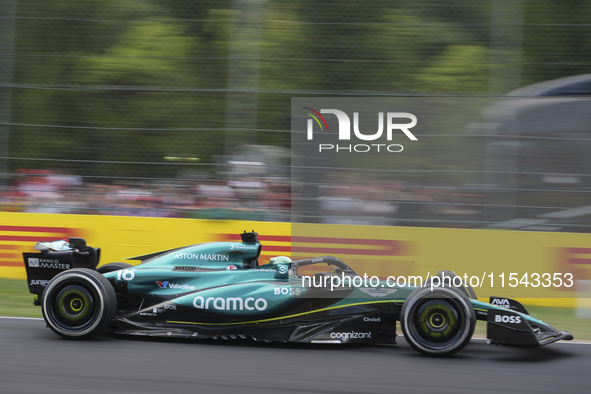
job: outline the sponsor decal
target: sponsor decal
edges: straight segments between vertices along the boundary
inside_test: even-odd
[[[172,283],[168,281],[156,281],[157,285],[161,288],[167,288],[181,290],[193,290],[197,287],[191,285],[185,284],[178,284]]]
[[[28,258],[28,267],[35,267],[55,269],[60,269],[65,270],[71,268],[70,264],[65,264],[56,259],[48,259],[32,258]]]
[[[202,254],[194,253],[177,253],[174,258],[177,259],[189,259],[215,261],[229,261],[229,256],[221,254],[206,254],[200,253]]]
[[[164,312],[164,310],[159,308],[154,308],[150,311],[152,312],[140,312],[139,315],[142,316],[149,316],[154,317],[159,315],[157,314]]]
[[[359,288],[359,290],[373,297],[384,297],[394,293],[398,290],[396,289],[387,289],[379,288],[368,287],[364,288]]]
[[[168,303],[164,305],[164,309],[167,310],[176,310],[177,308],[176,304],[172,303]]]
[[[352,331],[350,332],[332,332],[330,335],[331,338],[340,339],[371,339],[372,332],[356,332]]]
[[[49,281],[50,280],[31,280],[30,283],[30,285],[40,285],[44,287],[46,287]]]
[[[486,316],[488,315],[487,311],[477,310],[476,309],[476,313],[480,315]]]
[[[186,290],[193,290],[197,288],[193,285],[181,284],[182,285],[170,283],[169,286],[169,288],[175,289]]]
[[[274,289],[274,294],[277,295],[294,295],[299,296],[301,293],[301,289],[297,287],[296,288],[286,287],[277,287],[275,288]]]
[[[194,298],[193,304],[195,308],[200,309],[232,310],[255,310],[262,311],[267,309],[268,303],[264,298],[257,298],[249,297],[245,299],[238,297],[229,297],[225,298],[221,297],[211,297],[205,298],[201,296],[198,296]]]
[[[277,270],[280,274],[286,274],[288,270],[287,266],[283,265],[280,265]]]
[[[508,299],[501,299],[497,298],[492,300],[492,305],[494,305],[506,308],[510,308],[510,304]]]
[[[274,269],[253,269],[253,271],[258,272],[276,272],[276,270]]]
[[[514,324],[518,324],[522,322],[521,316],[497,315],[495,317],[495,322],[509,323]]]
[[[238,268],[234,265],[231,265],[226,268],[228,270],[235,270]]]
[[[233,250],[257,250],[259,246],[255,245],[245,245],[237,244],[239,245],[233,244],[232,243],[230,249]]]
[[[364,317],[363,320],[365,322],[381,322],[381,318],[377,317]]]
[[[45,268],[60,269],[65,270],[70,269],[70,264],[56,263],[43,263],[42,261],[41,266],[41,268]]]

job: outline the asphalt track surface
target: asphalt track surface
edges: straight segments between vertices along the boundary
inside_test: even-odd
[[[524,349],[490,346],[482,340],[474,340],[458,354],[448,359],[434,359],[419,355],[400,337],[398,346],[295,345],[260,343],[242,340],[226,341],[203,341],[125,337],[107,335],[84,341],[71,341],[62,339],[51,332],[42,320],[0,318],[0,393],[230,393],[249,394],[314,392],[326,394],[347,393],[397,393],[402,392],[437,393],[591,393],[591,344],[560,343],[537,349]]]

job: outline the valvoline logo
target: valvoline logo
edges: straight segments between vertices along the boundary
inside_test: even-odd
[[[186,284],[181,284],[171,283],[168,281],[156,281],[157,285],[161,288],[165,288],[181,290],[195,290],[196,288],[195,286]]]

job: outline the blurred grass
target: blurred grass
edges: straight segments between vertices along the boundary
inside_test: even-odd
[[[29,293],[26,280],[6,279],[0,279],[0,316],[31,317],[42,317],[40,307],[33,306],[33,295]],[[591,319],[581,319],[575,317],[575,310],[571,308],[564,308],[529,306],[525,305],[531,315],[546,322],[559,330],[565,330],[571,332],[574,336],[576,340],[591,340]],[[475,336],[486,337],[486,322],[479,321],[475,330]],[[401,333],[400,328],[398,324],[398,332]]]
[[[26,280],[8,279],[0,279],[0,316],[31,317],[42,317],[41,308],[33,305],[34,296],[29,293]]]

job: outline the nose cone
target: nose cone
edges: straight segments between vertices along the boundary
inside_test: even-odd
[[[562,336],[561,340],[572,340],[574,339],[573,335],[569,332],[567,331],[561,331]]]

